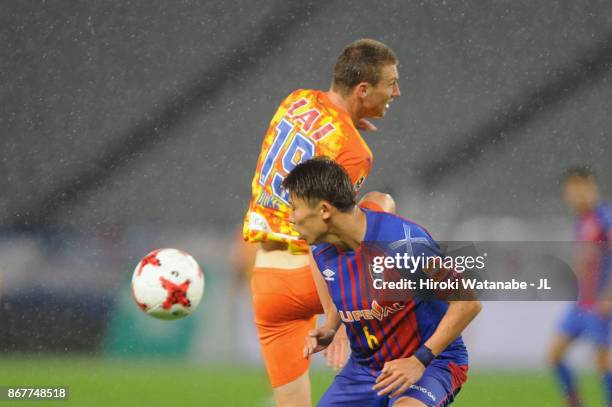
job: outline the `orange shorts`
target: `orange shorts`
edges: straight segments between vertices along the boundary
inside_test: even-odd
[[[303,357],[303,349],[308,331],[314,329],[316,325],[316,315],[323,313],[322,308],[309,265],[301,268],[288,269],[255,267],[252,276],[252,287],[255,321],[266,367],[272,387],[278,387],[291,382],[303,375],[309,368],[309,360]]]

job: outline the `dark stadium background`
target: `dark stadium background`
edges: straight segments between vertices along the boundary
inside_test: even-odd
[[[373,170],[363,189],[390,191],[398,202],[399,212],[424,225],[440,240],[572,240],[572,218],[560,199],[559,177],[570,164],[590,164],[597,174],[605,198],[612,198],[612,3],[605,1],[407,1],[403,2],[153,1],[3,1],[0,10],[0,361],[0,385],[68,384],[74,405],[162,405],[180,389],[185,405],[268,405],[271,401],[252,328],[247,283],[235,281],[228,256],[249,199],[250,183],[263,134],[279,101],[295,88],[328,88],[335,58],[345,44],[369,36],[389,44],[398,54],[401,94],[374,133],[365,135],[375,157]],[[472,355],[472,376],[456,405],[557,405],[560,401],[544,364],[544,349],[563,303],[490,303],[465,336]],[[179,247],[192,253],[207,271],[206,297],[194,317],[175,323],[151,321],[130,302],[129,278],[139,258],[157,247]],[[597,380],[590,375],[588,350],[579,348],[573,358],[584,370],[588,396],[598,401]],[[315,395],[322,392],[331,379],[319,359],[315,372]]]

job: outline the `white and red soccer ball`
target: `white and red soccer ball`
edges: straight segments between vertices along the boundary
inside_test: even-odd
[[[168,320],[182,318],[192,313],[201,301],[204,290],[204,275],[201,269],[192,256],[180,250],[166,248],[156,250],[150,253],[139,262],[134,271],[132,279],[132,291],[135,302],[144,312],[153,317]]]

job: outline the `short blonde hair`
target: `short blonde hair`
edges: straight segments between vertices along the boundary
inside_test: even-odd
[[[361,82],[366,82],[376,86],[380,80],[382,68],[387,65],[397,64],[397,58],[393,51],[388,46],[381,42],[371,39],[360,39],[346,46],[338,58],[334,70],[334,76],[333,85],[343,91],[347,91],[351,89]]]

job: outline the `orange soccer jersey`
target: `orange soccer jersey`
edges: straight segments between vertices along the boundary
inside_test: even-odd
[[[313,90],[296,90],[283,101],[276,112],[265,135],[252,184],[252,197],[244,223],[243,232],[245,240],[252,242],[271,240],[288,243],[292,252],[307,252],[307,245],[299,239],[288,220],[290,212],[287,193],[281,189],[281,184],[287,174],[299,163],[316,156],[327,156],[342,165],[347,171],[356,189],[359,189],[369,172],[372,164],[372,154],[369,148],[358,132],[347,112],[333,104],[324,92]]]

